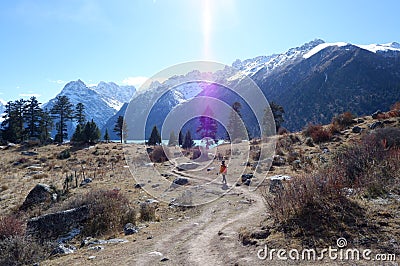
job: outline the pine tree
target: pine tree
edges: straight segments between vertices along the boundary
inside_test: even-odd
[[[21,99],[13,102],[9,101],[5,107],[5,111],[3,117],[4,121],[1,123],[2,131],[2,136],[4,140],[17,143],[24,141],[26,136],[26,132],[24,128],[24,115],[26,107],[25,100]]]
[[[109,143],[110,139],[109,132],[108,134],[108,130],[107,127],[103,138],[104,140],[105,141],[107,142],[105,143]]]
[[[83,133],[84,142],[92,144],[98,142],[101,136],[100,131],[96,123],[92,120],[89,122],[87,122],[84,128]]]
[[[84,126],[86,122],[86,116],[84,110],[85,112],[85,107],[83,103],[78,103],[75,108],[74,115],[74,117],[78,123],[79,124],[82,126]]]
[[[24,111],[24,119],[27,126],[25,130],[26,130],[26,133],[29,138],[39,138],[41,133],[40,128],[40,121],[42,117],[42,109],[40,108],[40,104],[37,100],[36,97],[32,96],[27,102],[26,100],[26,107]]]
[[[175,146],[179,143],[178,142],[175,135],[174,131],[171,131],[169,138],[168,145],[169,146]]]
[[[75,131],[72,136],[71,140],[75,142],[83,142],[85,141],[84,132],[84,127],[82,127],[82,125],[78,123],[76,127]]]
[[[180,130],[178,136],[178,145],[181,146],[183,145],[184,138],[183,135],[182,130]]]
[[[152,146],[159,144],[161,144],[161,137],[159,132],[156,126],[154,126],[151,133],[150,137],[147,144],[150,145],[154,145]]]
[[[189,129],[185,135],[184,141],[182,145],[182,148],[187,149],[189,149],[194,146],[194,142],[191,135],[191,131],[190,133]]]
[[[57,142],[63,143],[64,139],[68,137],[67,128],[67,119],[72,119],[73,117],[73,104],[72,104],[67,96],[57,96],[56,99],[55,103],[50,111],[54,118],[59,120],[56,123],[56,129],[57,133],[55,139],[56,143]]]
[[[283,115],[285,112],[282,106],[279,105],[273,102],[270,103],[270,108],[272,113],[275,125],[275,132],[279,132],[278,131],[284,121],[283,116]],[[269,135],[273,133],[271,132],[267,132],[269,128],[268,125],[269,110],[265,110],[264,113],[263,121],[264,131],[264,135]]]
[[[213,117],[213,113],[210,107],[208,106],[207,106],[205,111],[202,116],[199,117],[199,120],[200,124],[196,131],[200,136],[202,139],[205,138],[210,138],[216,141],[217,141],[216,137],[217,131],[217,122],[216,120],[211,117]],[[207,148],[209,145],[208,140],[207,142]]]
[[[235,102],[232,106],[232,109],[227,127],[228,132],[227,133],[226,139],[231,140],[241,139],[242,140],[247,138],[246,133],[247,133],[243,123],[241,113],[240,111],[242,106],[239,102]],[[230,135],[228,133],[229,131]]]
[[[54,125],[53,121],[50,114],[47,110],[42,111],[41,113],[41,117],[39,123],[39,129],[40,133],[39,138],[42,144],[43,143],[47,143],[50,139],[51,138],[50,134],[52,129]]]
[[[120,142],[123,143],[123,138],[126,137],[127,128],[125,123],[124,122],[124,118],[123,116],[119,116],[114,127],[113,131],[117,133],[115,134],[120,137]]]

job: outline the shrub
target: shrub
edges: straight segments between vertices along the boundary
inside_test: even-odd
[[[16,217],[12,215],[1,217],[0,218],[0,240],[3,240],[9,237],[16,236],[23,236],[25,233],[25,229],[23,225],[23,222]]]
[[[121,193],[117,190],[94,190],[79,198],[69,204],[68,208],[74,208],[86,205],[89,206],[90,211],[89,218],[85,224],[82,233],[87,236],[98,236],[110,233],[118,232],[127,222],[134,223],[136,222],[134,210],[130,207],[128,199]]]
[[[15,265],[32,265],[39,262],[47,257],[50,253],[52,246],[48,244],[41,245],[32,239],[20,235],[6,238],[0,241],[0,265],[6,265],[10,266]]]
[[[342,130],[350,126],[355,122],[354,120],[355,116],[350,112],[345,112],[336,116],[332,119],[332,125],[336,125],[338,126],[340,130]]]
[[[168,160],[167,155],[166,155],[163,147],[161,146],[155,146],[152,150],[150,154],[149,155],[151,161],[155,163],[162,163]]]
[[[155,211],[156,209],[154,205],[146,202],[140,204],[140,217],[141,221],[154,221],[156,217]]]
[[[306,126],[307,127],[303,130],[303,134],[307,137],[311,137],[315,143],[319,143],[328,141],[331,139],[332,135],[330,131],[325,129],[324,128],[322,125],[316,125],[310,124]]]
[[[377,145],[382,144],[384,148],[390,149],[391,148],[400,148],[400,128],[396,128],[388,127],[386,128],[382,128],[376,129],[374,133],[373,134],[375,137],[375,145]]]
[[[67,149],[62,151],[57,155],[57,159],[66,159],[71,157],[70,151],[71,150]]]

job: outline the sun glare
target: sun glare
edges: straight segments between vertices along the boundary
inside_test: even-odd
[[[202,12],[203,10],[202,17],[202,22],[203,42],[203,55],[206,59],[210,59],[211,55],[210,47],[211,31],[212,18],[211,9],[211,5],[210,0],[203,0],[203,5]]]

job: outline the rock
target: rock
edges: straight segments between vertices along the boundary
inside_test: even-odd
[[[364,119],[358,118],[357,121],[357,123],[363,123],[364,121]]]
[[[173,180],[173,184],[180,185],[185,185],[189,183],[189,180],[187,178],[179,177]]]
[[[152,199],[146,199],[146,201],[145,202],[149,204],[157,204],[160,202],[158,200]]]
[[[184,171],[191,170],[195,169],[200,166],[198,163],[190,162],[186,162],[188,163],[183,163],[178,165],[177,167],[178,171]]]
[[[170,260],[166,257],[164,257],[159,261],[164,262]]]
[[[60,243],[60,245],[59,243],[55,249],[54,248],[50,255],[52,256],[57,255],[71,254],[75,252],[73,251],[76,251],[76,248],[72,245]]]
[[[283,157],[279,155],[274,155],[272,165],[275,166],[281,166],[285,165],[286,161],[287,160]]]
[[[44,215],[30,219],[27,223],[27,234],[31,235],[40,239],[56,239],[63,235],[67,234],[74,228],[78,228],[86,221],[89,216],[89,206],[81,206],[81,207],[49,214]]]
[[[38,155],[38,153],[33,151],[23,151],[22,150],[21,155],[30,156],[34,156]]]
[[[382,128],[384,127],[384,125],[381,121],[377,121],[369,125],[370,130],[371,129]]]
[[[271,234],[270,230],[266,229],[264,230],[262,230],[256,231],[251,234],[251,238],[258,239],[265,239]]]
[[[137,189],[139,189],[145,186],[145,184],[141,184],[137,183],[138,184],[135,184],[134,188]]]
[[[92,182],[93,181],[92,178],[85,178],[80,184],[80,186],[84,186]]]
[[[64,235],[57,239],[57,242],[60,243],[65,243],[73,239],[73,238],[81,233],[80,229],[76,228],[73,228],[68,234]]]
[[[358,126],[354,126],[352,129],[352,132],[355,133],[360,133],[362,130],[362,128]]]
[[[37,184],[28,194],[25,199],[25,200],[20,208],[20,210],[26,210],[30,208],[34,207],[39,204],[45,203],[50,204],[55,201],[57,201],[58,195],[55,188],[45,184]]]
[[[305,144],[310,147],[313,147],[314,145],[313,139],[311,137],[307,137],[305,140]]]
[[[96,246],[94,246],[88,247],[88,250],[93,250],[97,251],[104,250],[104,246],[98,245]]]
[[[251,183],[251,179],[247,179],[243,184],[249,186],[250,186]]]
[[[243,174],[241,177],[242,182],[246,182],[248,179],[252,179],[254,177],[253,174]]]
[[[271,179],[269,190],[270,193],[278,193],[282,190],[284,189],[282,182],[282,180],[280,179]]]
[[[377,119],[380,114],[383,114],[383,112],[379,110],[378,110],[371,115],[373,119]]]
[[[131,223],[127,223],[124,227],[124,234],[127,235],[131,235],[137,233],[138,233],[139,229],[136,227]]]

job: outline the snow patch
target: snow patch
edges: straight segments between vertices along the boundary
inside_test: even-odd
[[[305,54],[304,53],[303,58],[307,59],[316,54],[324,49],[328,47],[335,46],[342,47],[350,44],[346,43],[347,42],[337,42],[335,43],[324,43],[320,44],[313,48]]]

